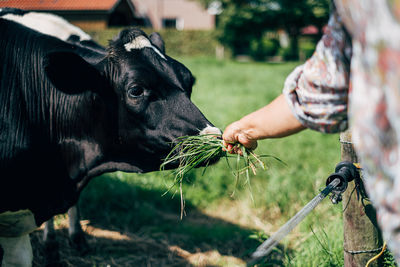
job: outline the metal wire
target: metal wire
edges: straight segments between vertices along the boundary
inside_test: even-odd
[[[252,266],[264,257],[269,254],[272,250],[290,231],[310,213],[330,192],[340,183],[340,179],[336,178],[323,190],[316,196],[294,216],[278,230],[275,234],[270,237],[260,245],[252,255],[252,259],[246,266]]]
[[[341,144],[348,144],[353,145],[353,142],[346,141],[340,140],[339,140]]]
[[[380,248],[368,250],[361,250],[353,251],[344,249],[345,252],[353,255],[361,254],[366,253],[373,253],[381,251],[383,248],[383,246],[380,247]]]

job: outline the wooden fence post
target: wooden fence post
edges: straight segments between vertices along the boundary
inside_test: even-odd
[[[356,179],[359,181],[354,180],[348,184],[348,188],[343,194],[343,208],[344,244],[344,267],[354,267],[365,266],[369,259],[376,255],[378,252],[361,253],[357,254],[354,252],[362,251],[376,250],[382,246],[382,238],[376,220],[376,213],[370,202],[365,196],[362,180]],[[352,144],[351,137],[351,133],[349,130],[340,134],[341,150],[341,157],[342,161],[358,162],[357,157]],[[379,259],[370,264],[370,267],[374,266],[375,267],[382,266],[382,256]]]

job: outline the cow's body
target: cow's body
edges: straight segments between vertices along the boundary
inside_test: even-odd
[[[81,29],[71,24],[61,17],[50,13],[41,13],[12,8],[5,8],[0,10],[0,17],[9,20],[16,22],[41,33],[52,36],[64,41],[80,46],[94,50],[99,55],[97,59],[101,59],[106,53],[106,49],[92,39],[90,35],[85,32]],[[73,206],[68,211],[69,226],[68,231],[71,244],[74,247],[81,253],[87,251],[88,247],[85,239],[83,231],[80,225],[79,206]],[[53,217],[45,223],[43,234],[43,239],[47,248],[46,251],[52,251],[51,255],[47,255],[56,259],[49,259],[49,261],[56,261],[58,256],[55,252],[56,242]]]
[[[1,175],[0,198],[0,226],[3,218],[17,216],[23,210],[31,225],[18,233],[11,234],[7,225],[0,228],[0,236],[11,238],[31,232],[33,228],[57,214],[66,212],[76,201],[81,191],[91,178],[108,171],[146,172],[158,170],[161,161],[169,151],[171,142],[181,135],[195,135],[209,123],[189,99],[194,78],[185,67],[164,54],[161,47],[148,39],[143,32],[133,29],[122,32],[104,54],[42,34],[10,21],[0,19],[0,136],[0,171]]]

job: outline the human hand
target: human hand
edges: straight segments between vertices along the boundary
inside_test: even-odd
[[[257,147],[257,140],[252,138],[250,134],[251,130],[249,129],[244,129],[239,120],[227,126],[222,136],[225,149],[225,150],[232,154],[242,154],[242,152],[237,144],[239,143],[241,144],[248,149],[253,150]]]

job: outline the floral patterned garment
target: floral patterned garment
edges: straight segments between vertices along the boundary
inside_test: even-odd
[[[393,253],[398,264],[400,264],[400,150],[399,146],[400,138],[400,0],[336,0],[334,8],[326,32],[318,44],[314,55],[303,65],[295,69],[287,78],[283,92],[296,117],[307,127],[323,132],[339,132],[345,130],[349,121],[356,150],[364,170],[365,185],[377,212],[379,223],[389,247]]]

